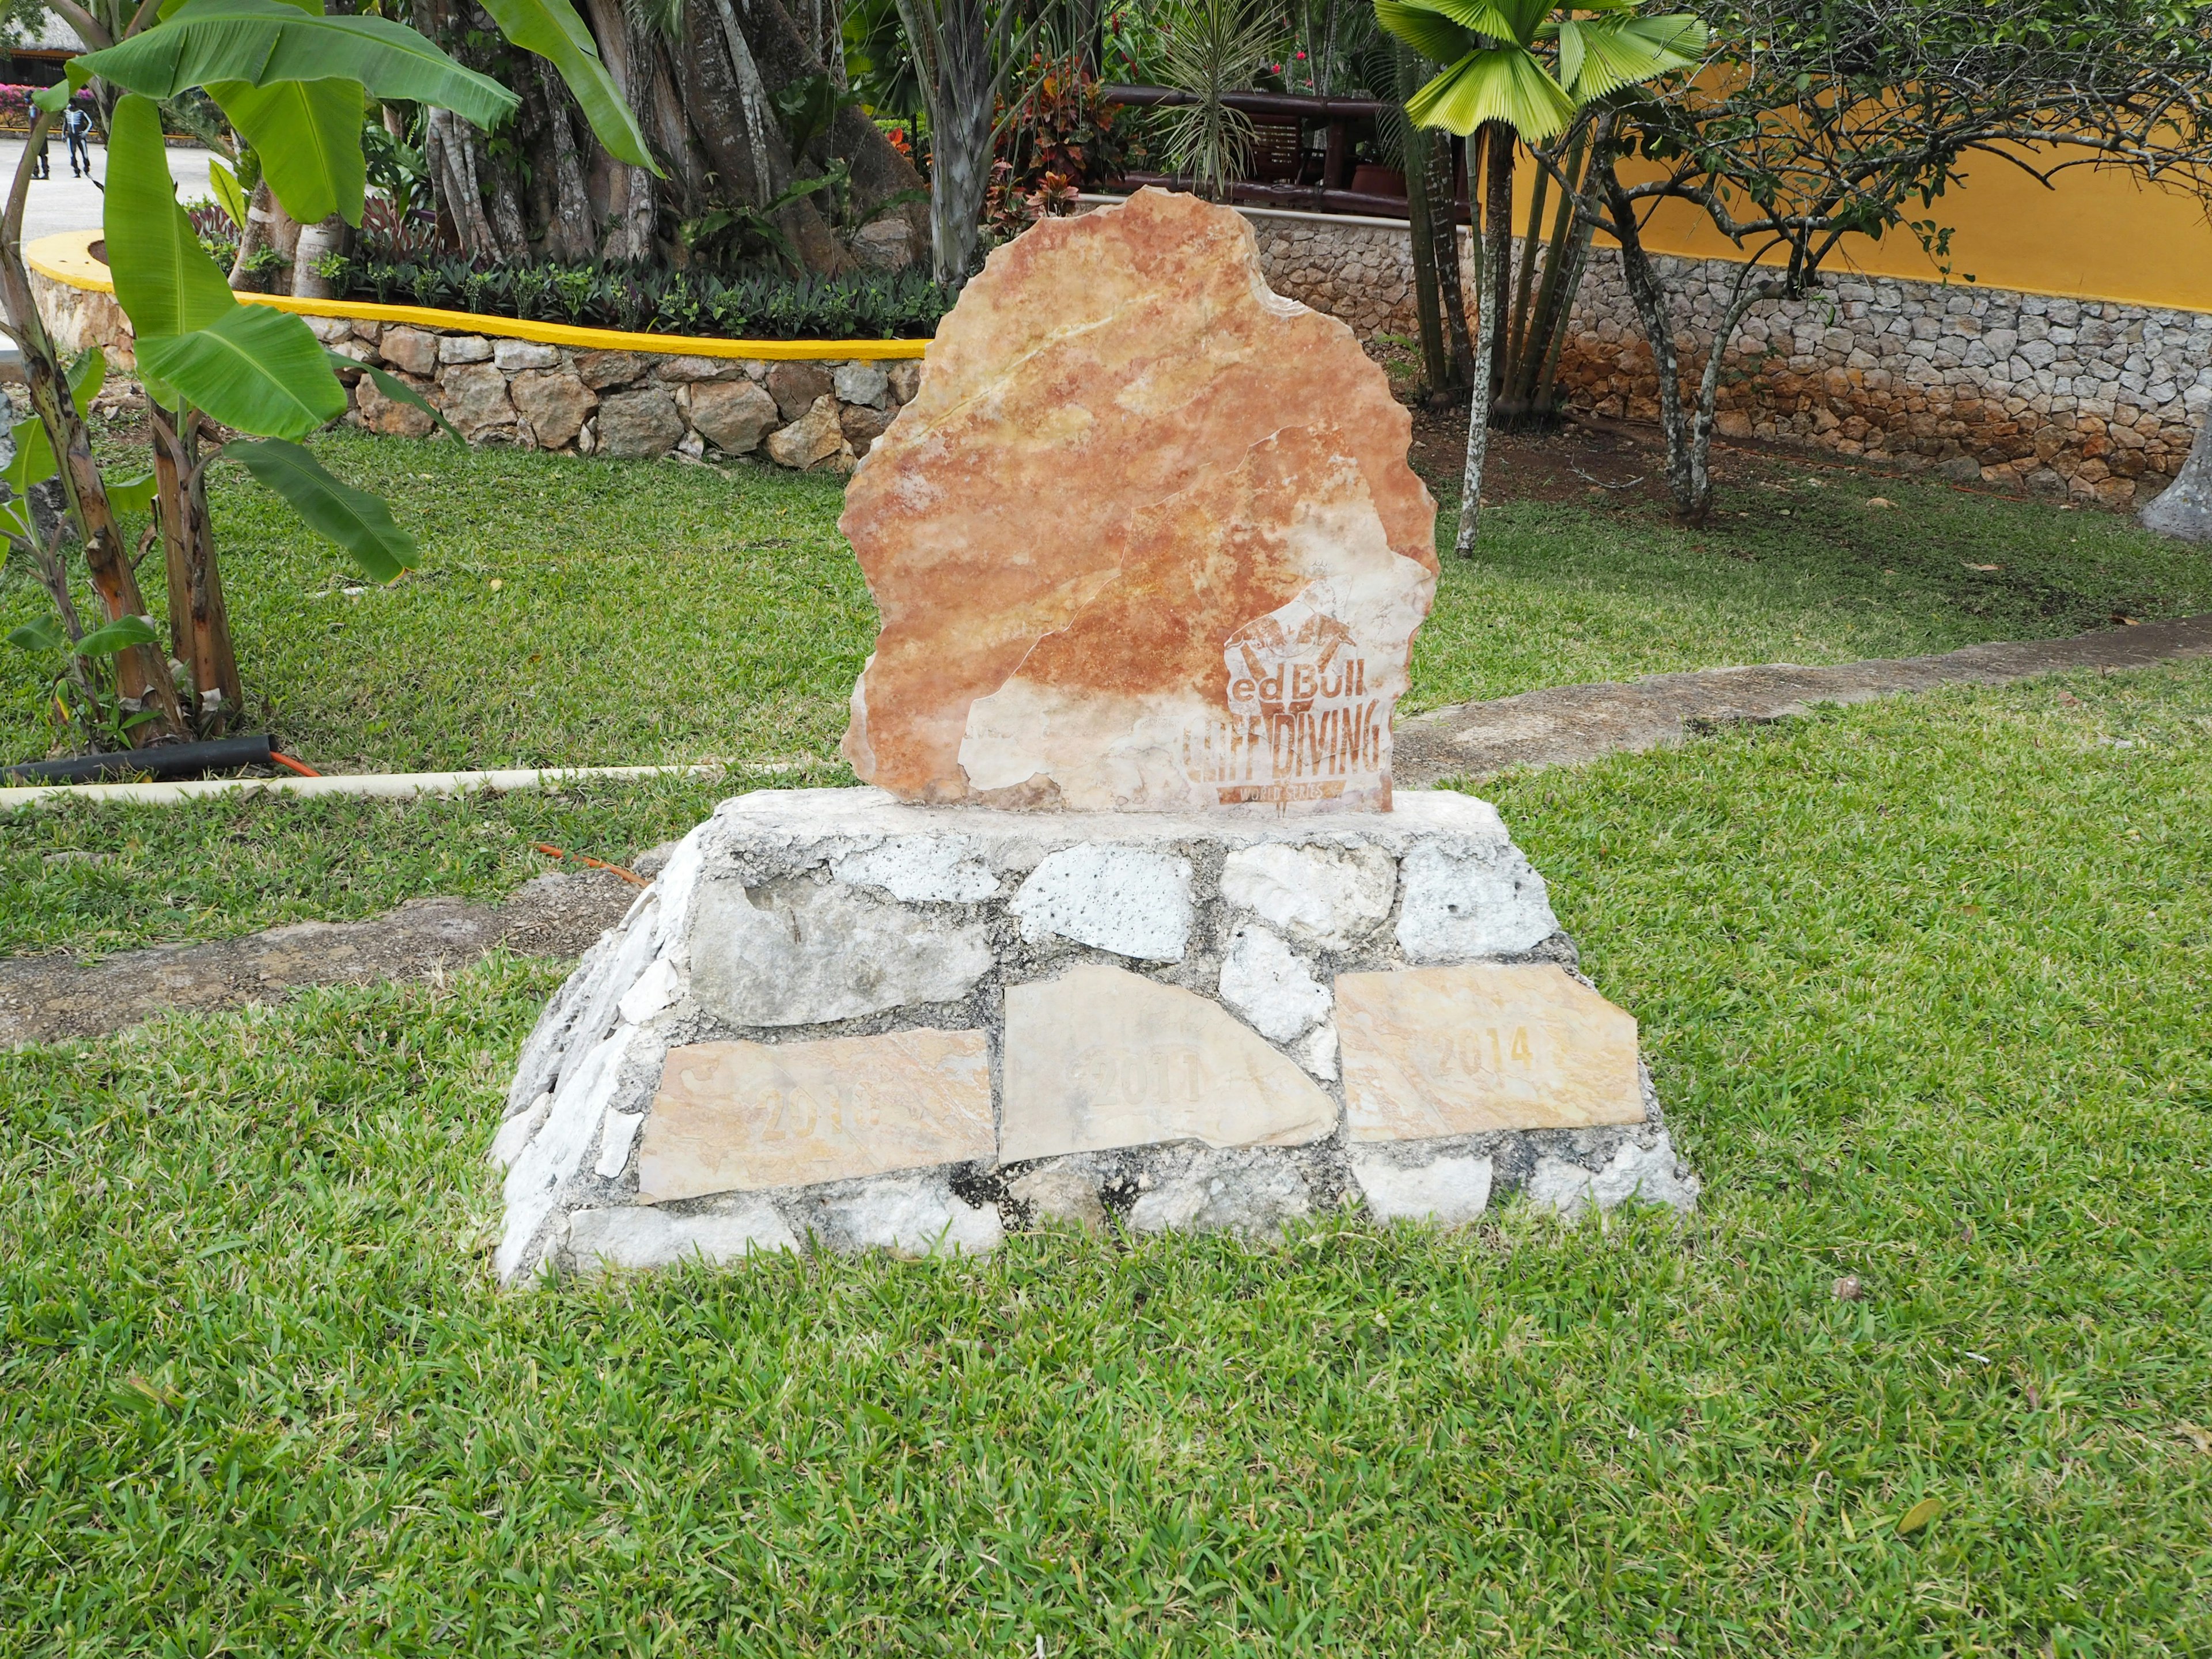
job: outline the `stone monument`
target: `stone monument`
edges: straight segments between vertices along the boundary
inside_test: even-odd
[[[1697,1183],[1676,1161],[1639,1056],[1635,1021],[1582,979],[1542,884],[1488,804],[1458,793],[1391,790],[1391,715],[1436,580],[1432,501],[1406,461],[1411,421],[1344,325],[1269,292],[1243,218],[1188,197],[1145,191],[1121,206],[1042,224],[994,254],[939,331],[921,390],[859,466],[842,520],[882,614],[877,648],[855,688],[844,753],[871,787],[753,793],[723,802],[554,998],[523,1051],[492,1157],[506,1170],[501,1278],[794,1249],[988,1250],[1011,1228],[1052,1218],[1136,1232],[1224,1227],[1256,1238],[1348,1202],[1382,1218],[1465,1224],[1509,1188],[1563,1211],[1633,1197],[1687,1207]]]

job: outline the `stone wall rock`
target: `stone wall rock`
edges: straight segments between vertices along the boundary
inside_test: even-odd
[[[746,457],[793,469],[848,472],[920,392],[922,365],[916,361],[763,361],[591,349],[319,317],[317,334],[335,352],[396,374],[442,410],[466,440],[625,459],[684,458],[711,461]],[[422,438],[434,425],[420,410],[383,396],[368,375],[353,376],[351,423],[380,434]],[[58,294],[113,303],[109,296],[52,285]]]
[[[1717,428],[1723,435],[1790,443],[2050,495],[2124,506],[2148,501],[2179,471],[2212,400],[2212,314],[1836,271],[1807,300],[1762,301],[1747,315],[1723,364]],[[1267,280],[1275,291],[1344,319],[1363,340],[1416,335],[1407,229],[1401,223],[1242,209],[1254,227]],[[1612,252],[1598,248],[1590,258],[1560,362],[1560,380],[1568,407],[1613,418],[1656,419],[1653,361]],[[1657,263],[1680,301],[1682,372],[1692,386],[1704,368],[1700,349],[1738,268],[1733,262],[1662,257]],[[1474,310],[1474,264],[1462,230],[1468,308]]]
[[[866,788],[758,792],[726,801],[671,855],[654,882],[554,997],[517,1060],[504,1125],[486,1138],[504,1179],[505,1224],[494,1265],[503,1281],[807,1249],[973,1254],[1043,1219],[1142,1233],[1219,1228],[1264,1242],[1340,1206],[1363,1202],[1377,1220],[1466,1225],[1504,1193],[1570,1213],[1634,1199],[1690,1209],[1698,1182],[1677,1160],[1637,1050],[1636,1023],[1582,977],[1539,878],[1488,804],[1455,792],[1401,791],[1395,811],[1321,822],[910,806]],[[1415,884],[1463,925],[1456,931],[1394,927],[1393,913]]]

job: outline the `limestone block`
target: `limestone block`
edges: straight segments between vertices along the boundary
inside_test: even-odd
[[[839,880],[854,884],[878,888],[902,902],[975,902],[997,895],[1000,879],[977,855],[975,843],[969,837],[957,836],[904,836],[840,857],[833,866]]]
[[[692,946],[692,994],[704,1006],[733,1024],[772,1027],[826,1023],[910,1005],[943,1004],[965,998],[994,963],[983,926],[877,901],[848,886],[819,884],[800,877],[747,889],[732,880],[704,884]]]
[[[351,320],[344,318],[309,316],[306,319],[310,331],[319,342],[326,346],[333,346],[351,337],[353,331]]]
[[[645,376],[650,366],[650,359],[643,353],[588,349],[574,354],[574,370],[586,386],[597,392],[627,385]]]
[[[987,1040],[982,1032],[925,1029],[774,1045],[744,1041],[685,1045],[672,1049],[645,1129],[639,1160],[639,1201],[650,1205],[717,1193],[813,1185],[964,1161],[990,1161],[994,1150]]]
[[[775,401],[763,388],[741,375],[730,380],[691,386],[689,413],[694,428],[715,447],[731,456],[749,453],[757,448],[763,437],[781,418]]]
[[[1493,1178],[1493,1160],[1486,1156],[1443,1156],[1422,1163],[1403,1164],[1378,1151],[1355,1148],[1350,1158],[1352,1173],[1370,1212],[1380,1220],[1430,1222],[1449,1226],[1464,1225],[1478,1218],[1487,1206]]]
[[[887,401],[889,394],[888,375],[880,364],[858,360],[836,366],[832,377],[833,390],[841,404],[880,407]]]
[[[439,336],[437,345],[437,359],[441,365],[475,364],[490,362],[494,355],[490,342],[483,337],[448,335]]]
[[[439,336],[424,331],[404,326],[386,327],[379,343],[379,350],[388,365],[406,374],[421,377],[431,376],[439,366]]]
[[[598,398],[573,374],[558,370],[531,370],[515,374],[509,383],[514,405],[531,428],[539,447],[550,450],[565,448],[574,442],[586,419],[598,404]]]
[[[552,1103],[552,1095],[549,1091],[522,1113],[504,1119],[486,1155],[487,1162],[503,1171],[512,1165],[542,1126]]]
[[[364,428],[381,434],[419,438],[426,437],[436,426],[430,415],[411,404],[386,397],[372,379],[364,374],[354,388],[354,400]]]
[[[1245,220],[1193,197],[1145,190],[1121,204],[1039,225],[993,254],[933,341],[927,380],[856,473],[842,520],[884,620],[873,657],[856,688],[844,751],[860,775],[906,799],[1163,811],[1232,809],[1258,814],[1388,808],[1389,725],[1413,636],[1434,594],[1433,502],[1406,460],[1411,419],[1346,327],[1267,292]]]
[[[906,360],[890,364],[886,369],[887,384],[891,395],[901,405],[913,401],[918,394],[922,377],[923,365],[920,361]]]
[[[1296,1145],[1324,1138],[1335,1128],[1336,1106],[1301,1070],[1216,1005],[1178,987],[1160,984],[1122,969],[1085,963],[1050,981],[1011,986],[1006,989],[1000,1158],[1005,1163],[1161,1141],[1197,1139],[1215,1146]]]
[[[1109,1223],[1096,1178],[1086,1172],[1048,1164],[1025,1172],[1008,1182],[1008,1191],[1016,1202],[1027,1208],[1036,1219],[1072,1222],[1096,1230],[1103,1230]]]
[[[983,1253],[994,1249],[1003,1239],[1003,1227],[996,1209],[971,1204],[957,1194],[941,1176],[897,1176],[859,1187],[811,1195],[805,1207],[806,1229],[833,1249],[850,1252],[879,1249],[903,1257]]]
[[[684,436],[685,426],[670,393],[659,385],[647,385],[605,396],[599,403],[597,414],[598,453],[615,458],[652,459],[666,455]]]
[[[577,1211],[568,1217],[568,1249],[579,1272],[590,1274],[613,1269],[635,1271],[670,1267],[695,1256],[713,1266],[744,1260],[749,1255],[799,1250],[799,1240],[773,1207],[758,1201],[734,1212],[678,1217],[652,1208],[624,1207]]]
[[[1508,842],[1463,851],[1435,842],[1414,848],[1401,863],[1402,899],[1395,936],[1408,961],[1419,963],[1450,962],[1530,951],[1558,929],[1543,880]]]
[[[796,421],[811,410],[822,398],[834,396],[834,379],[830,370],[820,363],[804,361],[777,362],[769,370],[765,386],[787,421]]]
[[[1066,848],[1042,859],[1018,891],[1007,908],[1021,920],[1023,936],[1032,942],[1056,936],[1132,958],[1165,962],[1180,960],[1185,953],[1194,916],[1189,888],[1193,866],[1182,856],[1146,848],[1095,844]]]
[[[474,443],[515,424],[517,412],[509,398],[506,377],[489,362],[461,363],[442,370],[440,381],[441,395],[438,402],[448,420],[464,438]]]
[[[894,416],[891,412],[864,406],[845,406],[841,409],[839,418],[841,429],[856,457],[863,457],[869,453],[874,443],[889,427]]]
[[[833,466],[842,460],[849,463],[853,453],[843,437],[835,397],[825,393],[800,417],[788,426],[769,434],[766,441],[767,453],[777,465],[798,470]]]
[[[1504,1129],[1553,1128],[1642,1121],[1644,1113],[1634,1018],[1553,963],[1486,964],[1340,975],[1335,981],[1336,1014],[1349,1131],[1353,1141],[1436,1138]]]
[[[1221,891],[1231,904],[1249,910],[1303,943],[1333,951],[1344,951],[1388,919],[1395,898],[1397,867],[1388,854],[1377,848],[1342,848],[1269,843],[1235,850],[1226,858]]]
[[[613,1179],[621,1176],[627,1165],[630,1151],[644,1118],[643,1114],[609,1110],[603,1124],[598,1156],[593,1171],[604,1179]]]
[[[1311,1188],[1297,1165],[1277,1159],[1264,1159],[1233,1150],[1198,1147],[1148,1177],[1150,1184],[1137,1195],[1127,1213],[1130,1228],[1139,1234],[1224,1231],[1261,1242],[1279,1241],[1286,1224],[1311,1216],[1314,1206]]]
[[[492,343],[491,359],[503,371],[511,374],[525,370],[543,370],[556,368],[560,362],[560,352],[556,346],[538,342],[503,337]]]
[[[1273,932],[1255,923],[1237,928],[1220,971],[1220,998],[1263,1035],[1279,1042],[1290,1042],[1330,1014],[1330,991],[1315,978],[1309,966]]]
[[[661,380],[679,383],[721,382],[744,379],[747,367],[743,360],[720,357],[681,355],[656,357],[653,368],[653,377]]]
[[[1662,1131],[1650,1148],[1624,1141],[1607,1164],[1596,1171],[1555,1157],[1540,1158],[1527,1182],[1526,1191],[1529,1202],[1572,1218],[1591,1202],[1606,1211],[1632,1198],[1646,1203],[1669,1206],[1685,1212],[1693,1208],[1701,1187],[1698,1179],[1679,1163],[1667,1135]]]

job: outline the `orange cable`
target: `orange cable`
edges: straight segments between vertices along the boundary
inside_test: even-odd
[[[628,869],[579,854],[572,854],[545,842],[532,842],[532,848],[555,859],[572,859],[589,867],[605,870],[633,884],[647,886],[651,884],[647,879]]]
[[[300,775],[312,778],[323,776],[320,773],[302,763],[272,749],[270,758],[275,763]]]

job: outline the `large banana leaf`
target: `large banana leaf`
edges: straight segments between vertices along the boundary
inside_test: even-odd
[[[206,327],[239,306],[222,274],[200,245],[186,213],[176,200],[156,105],[143,96],[130,95],[119,100],[112,120],[104,211],[106,252],[118,300],[139,337],[179,335]]]
[[[242,81],[260,88],[282,81],[353,80],[380,99],[416,101],[452,109],[481,127],[494,127],[518,106],[519,98],[498,82],[459,65],[420,33],[398,23],[374,16],[317,16],[278,0],[188,0],[163,22],[112,46],[70,60],[68,70],[73,87],[96,75],[129,90],[161,100],[210,82]]]
[[[241,461],[259,482],[286,499],[312,528],[341,545],[374,580],[390,581],[416,562],[416,545],[413,538],[397,526],[383,501],[334,477],[306,450],[295,444],[273,440],[266,441],[234,441],[224,447],[223,455]]]
[[[481,0],[510,42],[549,61],[558,70],[605,149],[619,159],[659,174],[663,171],[653,156],[623,95],[605,68],[594,41],[568,0]]]
[[[346,79],[279,82],[259,87],[240,81],[211,82],[206,89],[260,158],[267,180],[290,217],[303,224],[313,224],[334,212],[357,227],[363,211],[366,175],[362,141],[364,89],[361,82]]]
[[[1467,136],[1486,123],[1497,122],[1510,126],[1525,142],[1540,143],[1561,131],[1574,114],[1576,105],[1533,54],[1519,46],[1505,45],[1472,52],[1443,71],[1407,102],[1407,113],[1419,125],[1443,127]]]
[[[137,338],[137,351],[142,370],[222,424],[258,435],[286,438],[302,436],[345,412],[349,398],[325,361],[324,350],[303,319],[264,307],[240,306],[214,324],[182,335]]]

